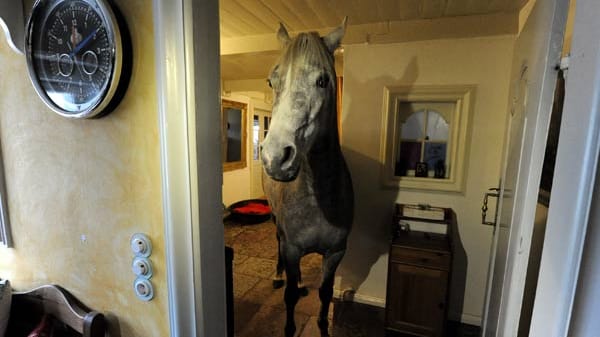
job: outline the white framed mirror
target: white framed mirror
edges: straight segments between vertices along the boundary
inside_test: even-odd
[[[414,189],[459,192],[463,190],[468,145],[469,123],[475,90],[475,86],[398,86],[396,87],[386,87],[384,91],[384,100],[380,157],[382,164],[382,181],[385,186]]]

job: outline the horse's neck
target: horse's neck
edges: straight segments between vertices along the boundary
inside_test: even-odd
[[[306,162],[313,174],[313,178],[317,180],[322,179],[335,179],[345,172],[345,165],[339,141],[339,136],[337,122],[337,114],[335,100],[329,107],[327,125],[323,126],[325,131],[320,135],[307,155]]]

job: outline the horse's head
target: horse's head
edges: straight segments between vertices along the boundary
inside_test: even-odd
[[[326,36],[320,37],[316,32],[302,33],[291,39],[282,24],[277,35],[283,46],[283,51],[277,63],[272,69],[268,81],[274,92],[272,118],[268,134],[262,145],[261,157],[265,171],[272,178],[279,181],[291,181],[297,177],[300,167],[300,158],[306,155],[317,139],[336,125],[335,105],[336,82],[333,53],[340,43],[345,31],[346,18],[343,23]]]

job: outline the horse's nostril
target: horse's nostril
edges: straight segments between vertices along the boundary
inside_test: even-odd
[[[292,164],[291,163],[295,155],[295,150],[293,146],[286,146],[283,150],[283,154],[281,160],[281,166]]]

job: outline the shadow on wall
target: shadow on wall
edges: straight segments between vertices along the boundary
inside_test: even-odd
[[[338,272],[340,279],[339,289],[343,291],[349,289],[357,291],[365,283],[371,272],[378,273],[373,267],[381,257],[387,255],[392,234],[393,213],[395,203],[408,203],[427,202],[425,194],[391,188],[386,188],[382,185],[381,174],[383,165],[379,158],[383,93],[386,86],[413,86],[419,76],[418,60],[414,57],[404,66],[405,70],[400,78],[386,76],[370,79],[368,83],[356,81],[351,70],[345,72],[344,110],[348,113],[344,118],[343,135],[343,152],[352,175],[355,199],[355,213],[353,226],[348,242],[346,254],[339,267]],[[459,228],[454,229],[454,249],[453,272],[451,278],[450,307],[451,319],[459,320],[463,307],[468,260],[460,237]],[[372,286],[361,295],[378,298],[385,297],[387,274],[371,276],[369,282]],[[373,286],[384,289],[373,290]]]
[[[105,312],[105,319],[107,324],[108,336],[115,337],[121,337],[121,326],[118,318],[115,314],[111,312],[107,312],[106,314]]]
[[[368,278],[374,264],[383,256],[388,254],[393,228],[393,215],[395,203],[400,202],[399,197],[402,191],[382,188],[379,172],[383,169],[381,163],[351,150],[344,149],[344,155],[352,172],[355,191],[355,217],[353,227],[348,240],[348,246],[345,256],[338,269],[338,274],[341,278],[340,289],[343,291],[348,289],[357,290]],[[449,309],[451,320],[460,321],[463,310],[468,262],[468,258],[461,239],[460,229],[458,225],[452,230],[453,254],[453,261],[450,288]],[[384,287],[388,275],[382,275],[378,286]],[[372,174],[359,174],[359,172],[372,172]],[[363,294],[367,296],[372,296],[372,294]]]
[[[372,154],[379,153],[381,129],[383,87],[399,85],[410,86],[415,83],[419,75],[419,68],[417,58],[413,56],[406,65],[398,64],[397,67],[404,67],[401,77],[383,76],[365,81],[361,81],[354,77],[354,69],[348,68],[344,72],[344,92],[343,103],[346,114],[343,121],[343,152],[352,176],[355,202],[354,221],[345,256],[338,269],[338,275],[342,277],[339,286],[342,291],[349,289],[356,291],[366,280],[379,258],[388,253],[392,230],[392,220],[394,205],[399,199],[399,191],[395,189],[384,189],[381,182],[382,164],[377,155],[374,159]],[[387,275],[381,275],[378,280],[379,286],[383,287]],[[370,296],[380,297],[375,294],[364,294]],[[385,290],[377,292],[385,294]],[[373,105],[376,101],[380,105]]]
[[[398,191],[382,190],[379,175],[381,171],[381,163],[352,150],[344,149],[344,155],[352,174],[355,199],[355,213],[353,227],[348,240],[348,244],[345,256],[340,265],[338,274],[341,278],[340,290],[350,289],[357,290],[365,281],[369,275],[373,265],[378,261],[380,257],[388,253],[392,230],[392,220],[394,205],[397,200]],[[364,172],[371,172],[371,174],[364,174]]]
[[[460,230],[458,224],[453,230],[451,239],[453,243],[452,251],[453,255],[453,261],[450,285],[449,304],[449,320],[460,321],[463,310],[466,286],[466,281],[468,265],[468,258],[461,239]],[[456,218],[457,225],[461,219]]]

